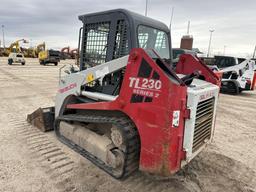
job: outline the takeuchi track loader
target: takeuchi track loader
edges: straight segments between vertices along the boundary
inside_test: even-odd
[[[72,70],[66,72],[66,76],[61,77],[56,100],[55,107],[40,109],[28,116],[28,121],[46,130],[54,127],[55,132],[60,141],[67,145],[115,178],[119,179],[127,177],[133,172],[139,169],[143,171],[166,176],[175,173],[192,160],[211,141],[213,136],[220,79],[196,57],[191,55],[182,55],[174,71],[171,66],[171,42],[169,28],[160,22],[125,10],[119,9],[109,11],[78,16],[84,24],[80,31],[79,45],[80,51],[80,71]]]

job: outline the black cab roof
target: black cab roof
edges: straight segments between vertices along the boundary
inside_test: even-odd
[[[108,17],[112,17],[120,14],[123,15],[131,22],[135,25],[139,25],[140,24],[153,27],[161,30],[167,32],[169,32],[169,28],[163,23],[154,19],[147,17],[131,11],[124,9],[112,9],[114,10],[110,10],[99,12],[85,14],[78,17],[81,21],[85,22],[89,21],[98,20],[98,17],[102,17],[104,18]]]

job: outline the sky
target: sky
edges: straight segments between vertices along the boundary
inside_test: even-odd
[[[251,57],[253,53],[256,42],[256,0],[173,0],[148,0],[148,7],[147,16],[165,23],[169,27],[171,17],[172,7],[174,11],[173,15],[171,35],[172,33],[172,47],[179,47],[181,37],[187,33],[187,29],[188,21],[190,21],[190,35],[193,35],[194,41],[193,47],[198,48],[203,52],[207,53],[210,35],[209,30],[213,29],[210,54],[222,54],[243,57]],[[53,0],[49,1],[29,0],[0,0],[0,25],[4,25],[5,38],[6,46],[17,39],[24,38],[31,42],[23,47],[34,46],[45,41],[48,48],[59,49],[66,46],[76,48],[78,43],[78,35],[79,29],[82,25],[81,21],[77,17],[83,14],[119,8],[124,8],[138,13],[144,15],[146,0],[127,0],[125,1],[119,0]],[[2,43],[2,30],[0,38]]]

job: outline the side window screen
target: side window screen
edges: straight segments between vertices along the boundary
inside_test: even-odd
[[[116,30],[116,34],[114,48],[113,59],[114,59],[127,55],[129,53],[128,44],[127,27],[127,25],[124,20],[118,20]]]
[[[110,26],[110,22],[102,22],[100,23],[86,24],[85,27],[84,33],[85,37],[83,57],[83,62],[87,68],[89,66],[91,67],[105,62],[106,60],[107,45],[109,33]]]
[[[142,48],[147,49],[148,34],[149,33],[139,33],[138,35],[139,47]]]
[[[167,39],[165,38],[167,38],[165,33],[161,31],[160,30],[157,34],[156,38],[155,49],[157,50],[166,49],[167,47],[166,42],[167,44]]]

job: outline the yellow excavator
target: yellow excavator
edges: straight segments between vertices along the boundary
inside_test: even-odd
[[[45,42],[42,43],[37,45],[33,50],[33,56],[34,58],[38,57],[39,52],[44,51],[45,51],[46,47]]]
[[[45,42],[42,43],[37,45],[38,46],[26,48],[21,48],[21,50],[24,54],[25,57],[33,58],[37,58],[40,51],[44,51],[45,49]]]
[[[22,51],[21,52],[20,42],[24,43],[28,43],[28,41],[24,39],[21,39],[17,40],[15,42],[11,43],[9,47],[5,49],[5,55],[8,55],[13,52],[16,53],[21,53]]]

